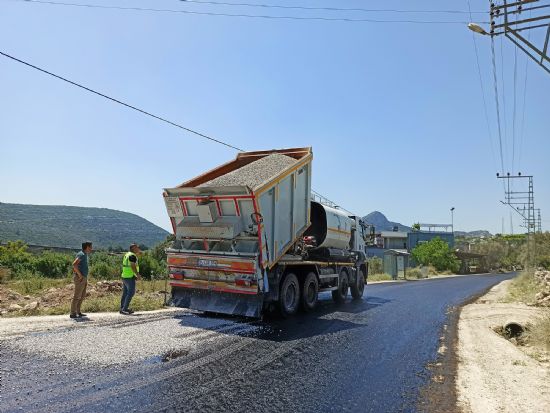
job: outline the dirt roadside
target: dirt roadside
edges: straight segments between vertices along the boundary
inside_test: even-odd
[[[521,304],[501,303],[511,280],[500,283],[476,301],[463,307],[459,315],[457,351],[458,362],[456,384],[458,407],[463,413],[512,412],[548,413],[550,404],[550,362],[546,361],[539,361],[528,355],[529,349],[522,349],[496,333],[493,329],[513,320],[523,324],[535,321],[542,313],[542,309]]]

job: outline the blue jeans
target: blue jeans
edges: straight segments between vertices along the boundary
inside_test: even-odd
[[[123,284],[123,291],[121,299],[121,310],[127,311],[131,300],[135,293],[136,285],[136,277],[130,278],[122,278]]]

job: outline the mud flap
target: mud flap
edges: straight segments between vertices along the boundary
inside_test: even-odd
[[[261,295],[252,295],[232,293],[227,293],[193,289],[187,289],[172,287],[172,303],[177,307],[182,307],[202,311],[207,311],[217,313],[242,316],[256,318],[260,318],[262,313],[263,299]]]

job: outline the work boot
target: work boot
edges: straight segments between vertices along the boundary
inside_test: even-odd
[[[77,316],[79,318],[85,317],[88,315],[83,313],[78,313]]]
[[[127,310],[129,314],[133,314],[134,312],[134,310],[130,309]]]
[[[77,314],[70,314],[70,317],[71,319],[78,318]]]
[[[130,315],[131,313],[127,310],[122,310],[121,309],[120,314],[126,315]]]

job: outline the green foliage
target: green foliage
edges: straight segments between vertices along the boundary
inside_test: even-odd
[[[412,228],[413,231],[420,231],[421,227],[419,223],[414,223],[411,228]]]
[[[56,278],[61,278],[66,277],[70,274],[72,266],[73,259],[70,255],[45,251],[34,259],[34,270],[45,277]]]
[[[122,267],[122,255],[111,254],[104,252],[92,252],[90,259],[90,276],[97,279],[115,279],[120,277]]]
[[[547,269],[550,269],[550,232],[544,232],[546,233],[535,234],[535,240],[536,248],[535,246],[536,262],[536,266],[541,266]]]
[[[9,268],[13,273],[16,276],[21,273],[33,270],[33,264],[34,258],[32,254],[28,252],[27,245],[22,241],[10,241],[4,246],[0,246],[0,265]]]
[[[100,261],[91,267],[90,272],[90,276],[97,279],[112,279],[117,278],[120,274],[120,270],[106,262]]]
[[[436,237],[428,242],[420,244],[412,250],[411,255],[418,264],[425,265],[433,265],[437,271],[442,271],[449,270],[453,272],[457,272],[459,268],[459,262],[447,243],[439,237]]]
[[[381,258],[377,257],[372,257],[367,259],[368,265],[369,279],[371,274],[381,274],[384,272],[383,269],[383,261]]]
[[[165,240],[154,247],[150,250],[151,255],[158,261],[161,262],[166,262],[167,258],[166,254],[165,249],[170,247],[175,240],[175,235],[171,234],[167,236]]]
[[[167,266],[165,261],[159,261],[148,251],[142,254],[139,258],[139,262],[140,272],[143,278],[146,279],[163,278],[167,273]]]

